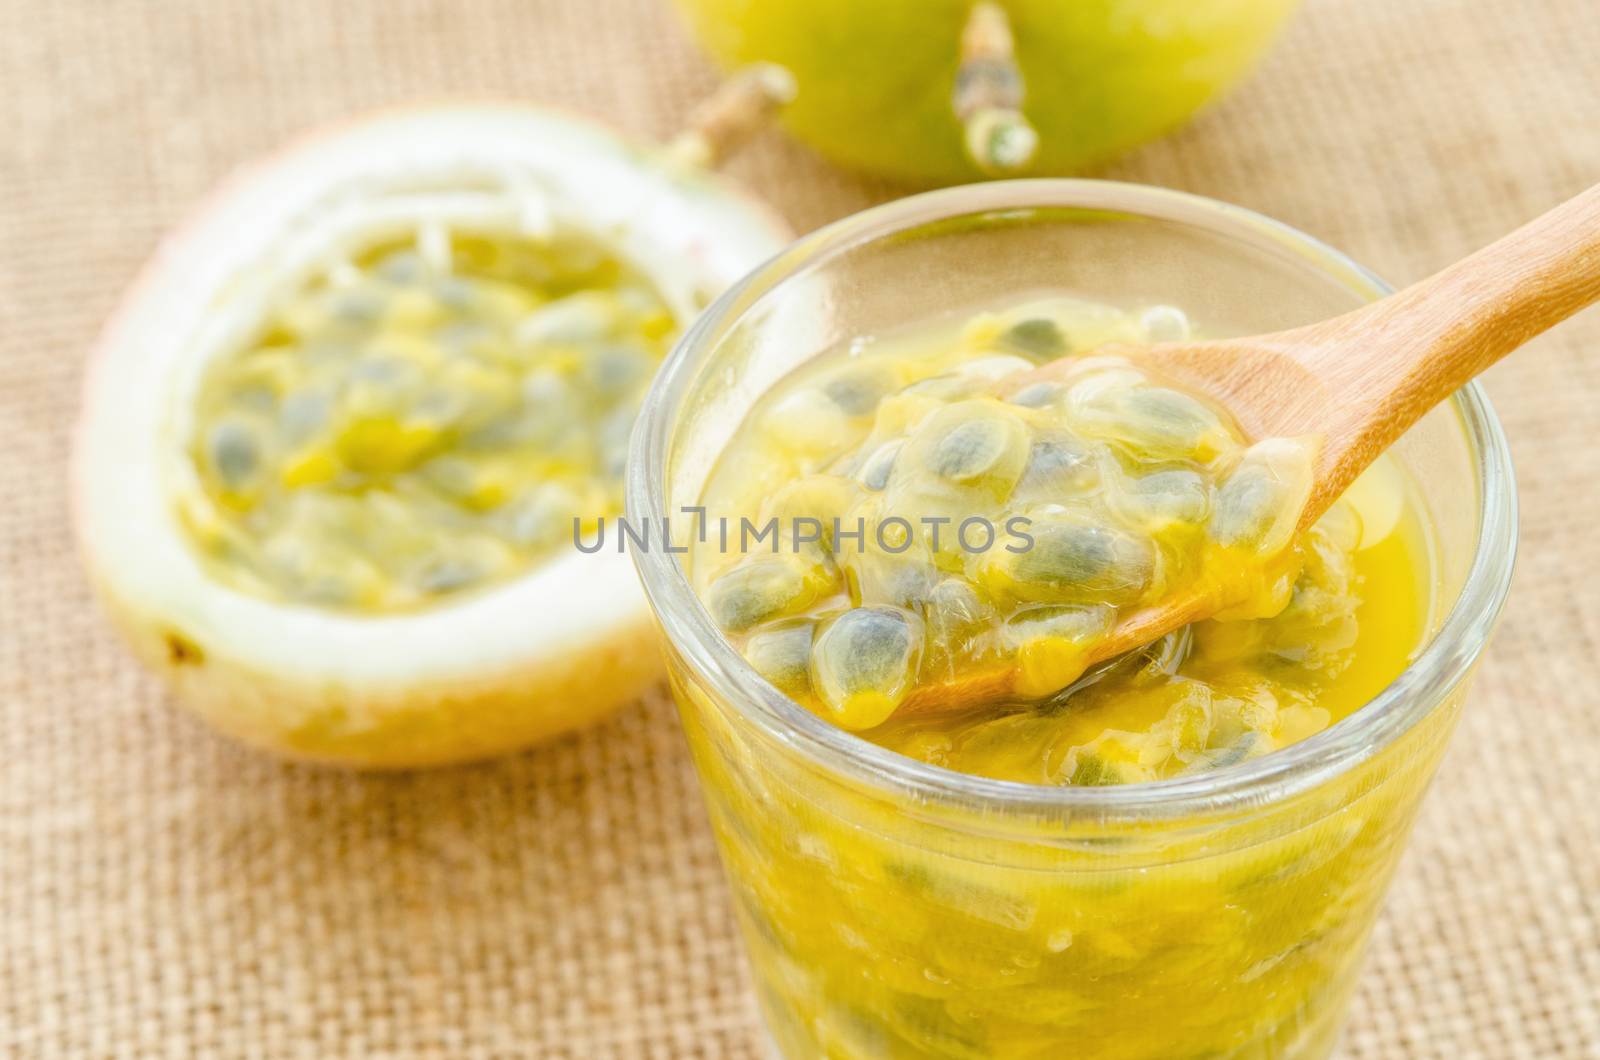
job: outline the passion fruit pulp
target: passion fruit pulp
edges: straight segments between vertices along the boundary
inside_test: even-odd
[[[536,107],[440,107],[381,115],[306,141],[238,177],[162,247],[104,332],[90,364],[74,454],[76,530],[91,580],[141,657],[171,682],[177,698],[230,735],[294,756],[371,768],[454,762],[514,750],[597,719],[657,679],[661,665],[644,602],[626,556],[573,550],[570,527],[617,512],[622,443],[647,380],[672,337],[712,296],[788,240],[781,222],[728,183],[624,142],[598,125]]]

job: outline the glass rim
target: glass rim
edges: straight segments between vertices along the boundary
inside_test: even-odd
[[[901,755],[845,731],[796,703],[760,676],[726,640],[696,594],[678,557],[663,550],[631,550],[645,591],[669,645],[720,697],[772,739],[862,786],[956,808],[1077,818],[1168,818],[1215,812],[1309,790],[1375,755],[1426,716],[1467,676],[1491,634],[1509,591],[1517,540],[1517,505],[1510,452],[1501,426],[1481,387],[1474,381],[1449,399],[1462,426],[1479,487],[1476,550],[1458,597],[1425,645],[1394,680],[1349,716],[1304,740],[1245,762],[1189,777],[1106,786],[1049,786],[963,774]],[[1316,238],[1255,211],[1194,194],[1147,185],[1091,179],[1027,179],[964,185],[909,196],[850,215],[800,238],[724,292],[689,328],[663,364],[641,408],[630,446],[625,506],[630,518],[664,518],[672,421],[702,359],[753,305],[798,274],[852,248],[952,217],[1042,209],[1101,210],[1178,224],[1291,252],[1365,298],[1380,298],[1394,289],[1375,274]]]

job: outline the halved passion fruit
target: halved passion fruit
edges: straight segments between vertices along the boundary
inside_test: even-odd
[[[77,533],[92,581],[140,656],[170,680],[178,698],[228,734],[294,756],[373,768],[468,760],[528,745],[598,718],[656,679],[661,664],[641,592],[627,556],[575,550],[573,533],[620,511],[620,473],[635,409],[674,336],[712,296],[788,240],[783,224],[746,195],[684,160],[707,155],[708,139],[687,137],[673,153],[636,149],[597,125],[545,109],[501,104],[388,113],[307,141],[239,176],[162,248],[108,326],[90,363],[74,458]]]

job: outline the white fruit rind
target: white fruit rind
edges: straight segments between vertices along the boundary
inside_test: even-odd
[[[230,588],[207,573],[176,518],[174,498],[194,474],[187,455],[194,390],[207,363],[246,341],[276,301],[309,276],[377,237],[427,229],[540,232],[559,226],[587,231],[652,278],[685,325],[704,302],[788,242],[787,230],[766,209],[722,180],[672,166],[582,119],[531,106],[442,106],[383,114],[300,143],[237,177],[161,248],[103,333],[89,367],[74,456],[76,531],[91,579],[141,656],[171,679],[178,698],[223,730],[252,743],[301,757],[368,767],[401,767],[472,759],[521,747],[594,720],[637,693],[660,674],[659,650],[630,559],[611,550],[587,556],[569,547],[525,575],[422,612],[368,617],[271,601]]]

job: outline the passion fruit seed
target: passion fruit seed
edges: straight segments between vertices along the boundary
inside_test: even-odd
[[[1009,440],[1003,426],[992,421],[970,420],[951,429],[936,444],[930,456],[930,466],[936,474],[951,481],[964,483],[969,482],[991,471],[1003,457]]]
[[[776,687],[792,696],[804,695],[810,691],[810,671],[815,623],[810,620],[799,620],[761,630],[751,635],[744,648],[744,655],[755,670]]]
[[[795,612],[815,601],[821,594],[822,587],[830,580],[826,574],[796,556],[779,555],[747,559],[715,579],[708,588],[707,603],[713,616],[724,630],[731,633],[742,632],[757,624],[781,615]]]
[[[1087,444],[1065,433],[1037,436],[1031,445],[1025,470],[1015,490],[1017,496],[1042,501],[1065,502],[1083,494],[1098,485],[1099,473],[1093,451]]]
[[[1166,387],[1110,388],[1091,397],[1081,409],[1085,425],[1106,440],[1116,443],[1140,460],[1209,460],[1234,443],[1232,436],[1219,415],[1195,398]]]
[[[824,392],[842,411],[851,416],[870,415],[889,388],[888,379],[865,372],[855,372],[834,378],[824,385]]]
[[[1001,343],[1006,347],[1040,360],[1050,359],[1062,356],[1069,352],[1067,340],[1060,327],[1055,321],[1044,317],[1035,317],[1022,320],[1011,326],[1001,335]]]
[[[1223,481],[1217,493],[1215,508],[1209,526],[1210,534],[1222,547],[1267,553],[1276,552],[1286,544],[1311,488],[1311,453],[1308,445],[1287,439],[1269,439],[1252,446]]]
[[[904,444],[901,439],[883,444],[869,456],[858,473],[858,480],[868,489],[874,491],[882,491],[886,486],[894,466],[895,460]]]
[[[1122,772],[1119,766],[1091,750],[1080,749],[1074,751],[1073,763],[1068,779],[1069,784],[1075,786],[1107,786],[1120,784],[1125,782]]]
[[[224,420],[212,429],[208,445],[211,467],[224,486],[232,493],[241,490],[260,468],[262,458],[260,444],[251,428],[236,420]]]
[[[1149,538],[1076,518],[1047,517],[1032,524],[1033,547],[1009,559],[1003,584],[1010,594],[1021,600],[1058,603],[1108,603],[1120,606],[1138,599],[1150,584],[1154,569],[1154,549]]]
[[[1040,606],[1019,611],[1007,621],[1003,636],[1016,654],[1016,692],[1032,699],[1049,695],[1067,686],[1085,671],[1090,648],[1110,627],[1114,614],[1111,608],[1103,606]]]
[[[961,664],[975,661],[989,654],[993,649],[991,631],[996,619],[996,610],[974,585],[963,578],[953,576],[942,579],[928,591],[919,603],[926,629],[927,665],[943,665],[942,677],[955,678]]]
[[[846,551],[839,558],[852,600],[891,604],[908,608],[916,607],[925,599],[940,574],[927,553],[920,550],[897,554],[874,548]]]
[[[1020,476],[1027,458],[1027,431],[1001,404],[988,400],[971,400],[946,406],[927,418],[908,442],[905,456],[900,462],[908,475],[919,469],[931,474],[939,489],[948,493],[953,486],[960,492],[951,495],[960,497],[967,491],[999,501],[1008,495]]]
[[[1168,470],[1135,477],[1110,494],[1110,505],[1125,522],[1153,534],[1160,534],[1175,528],[1202,525],[1206,521],[1211,504],[1210,489],[1204,477],[1197,472],[1184,470]]]
[[[855,607],[829,622],[817,639],[812,662],[813,687],[829,711],[830,718],[843,728],[854,730],[874,727],[887,719],[908,693],[922,649],[922,624],[917,617],[896,607]]]

